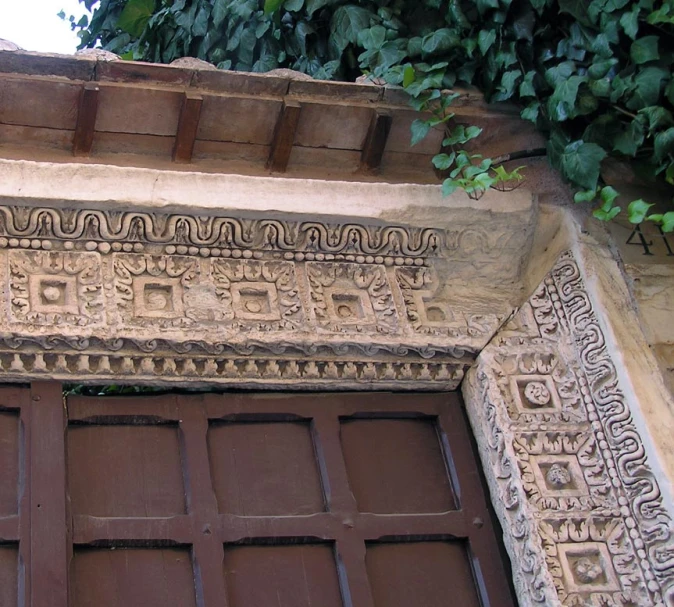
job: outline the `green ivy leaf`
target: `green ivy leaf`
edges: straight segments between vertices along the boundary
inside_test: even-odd
[[[198,37],[206,36],[208,29],[208,23],[211,7],[207,4],[202,4],[197,13],[192,28],[192,32],[193,36]]]
[[[615,200],[619,195],[617,191],[613,187],[609,186],[604,186],[600,191],[600,197],[602,201],[606,204],[610,204],[612,205]]]
[[[559,11],[563,13],[567,13],[574,17],[580,24],[587,26],[591,26],[592,22],[588,13],[588,4],[586,0],[559,0]]]
[[[628,12],[623,13],[620,19],[620,24],[627,36],[633,40],[635,40],[638,32],[638,18],[640,10],[638,6],[634,6],[633,10]]]
[[[523,109],[520,115],[524,119],[536,123],[539,115],[540,107],[540,102],[536,101],[532,101],[527,107]]]
[[[601,162],[606,156],[606,151],[598,145],[591,143],[585,143],[581,139],[571,143],[565,147],[560,159],[563,174],[571,181],[588,190],[592,189],[596,189],[601,167]]]
[[[621,211],[621,207],[617,206],[615,207],[611,207],[607,209],[603,206],[593,211],[593,216],[598,219],[602,221],[609,221],[615,218]]]
[[[461,42],[460,38],[448,28],[441,28],[429,34],[422,39],[422,52],[428,55],[449,51],[452,48],[460,46]]]
[[[598,191],[590,189],[592,190],[583,190],[579,191],[574,194],[574,203],[583,203],[592,202],[596,197]]]
[[[572,61],[566,61],[546,70],[545,75],[546,80],[550,86],[555,87],[562,82],[569,78],[576,70],[576,64]]]
[[[671,211],[664,214],[660,225],[663,231],[667,233],[674,231],[674,212]]]
[[[623,154],[634,157],[644,140],[644,132],[643,125],[637,120],[633,120],[625,131],[616,137],[614,144],[613,149]]]
[[[600,192],[600,196],[602,203],[600,207],[593,212],[593,215],[598,219],[605,221],[609,221],[616,217],[621,212],[621,207],[617,206],[613,206],[613,204],[618,195],[615,189],[609,186],[603,187]]]
[[[547,108],[551,119],[559,122],[564,121],[575,116],[575,111],[576,101],[580,84],[588,79],[584,76],[579,76],[575,75],[560,81],[557,85],[554,92],[548,101]]]
[[[440,170],[445,170],[449,169],[454,162],[456,155],[453,151],[452,153],[448,154],[444,153],[438,154],[434,156],[432,162],[435,167]]]
[[[348,5],[338,7],[333,14],[331,21],[331,37],[340,52],[344,50],[349,43],[354,44],[358,43],[358,34],[369,27],[372,14],[365,9],[358,6]]]
[[[659,133],[655,136],[654,143],[654,156],[657,161],[660,162],[664,159],[666,155],[674,151],[674,127],[671,127],[666,130]]]
[[[610,59],[597,61],[595,60],[592,65],[588,69],[588,76],[593,79],[597,80],[602,79],[606,76],[613,66],[619,63],[617,59],[612,58]]]
[[[412,122],[411,127],[412,138],[411,139],[411,145],[413,146],[417,144],[425,138],[429,132],[431,128],[430,122],[421,119],[417,119]]]
[[[655,105],[657,106],[651,106],[638,111],[639,115],[645,116],[648,120],[648,127],[651,132],[657,129],[674,124],[674,120],[671,113],[665,107]]]
[[[122,11],[116,24],[118,28],[137,38],[141,36],[154,11],[155,4],[154,0],[129,0]]]
[[[485,12],[490,9],[497,9],[499,6],[498,0],[477,0],[477,7],[480,14],[486,13]]]
[[[496,30],[490,29],[492,30],[481,30],[478,35],[478,46],[482,54],[485,55],[496,39]]]
[[[456,180],[448,178],[443,181],[442,188],[442,192],[443,196],[448,196],[458,189],[459,185]]]
[[[404,68],[403,77],[403,82],[402,84],[404,88],[408,87],[414,82],[415,78],[415,71],[412,66],[408,66]]]
[[[215,29],[219,29],[224,21],[228,13],[228,0],[216,0],[213,4],[212,12],[213,26]]]
[[[264,10],[263,8],[265,14],[270,14],[276,12],[280,8],[283,3],[283,0],[265,0],[264,5]]]
[[[328,5],[336,3],[336,0],[306,0],[306,10],[309,17],[313,15],[313,13],[322,8]]]
[[[653,205],[646,202],[642,199],[638,199],[631,202],[628,206],[628,210],[627,210],[629,222],[633,224],[639,224],[643,222],[649,210]]]
[[[598,80],[590,80],[588,84],[590,91],[595,97],[602,98],[606,98],[610,97],[611,89],[611,82],[609,78],[602,78]]]
[[[536,91],[533,82],[536,75],[536,72],[533,70],[526,73],[524,78],[519,88],[519,93],[520,97],[536,97]]]
[[[519,69],[507,71],[502,75],[501,82],[497,87],[499,92],[493,95],[492,100],[497,102],[500,101],[504,101],[510,98],[514,94],[516,85],[522,74],[522,72]]]
[[[383,26],[376,25],[369,29],[361,30],[358,34],[358,44],[367,50],[377,50],[381,48],[386,41],[386,30]]]
[[[636,40],[632,44],[630,50],[630,56],[635,63],[640,64],[659,59],[658,46],[658,36],[648,36]]]
[[[674,185],[674,162],[671,162],[668,166],[666,170],[665,178],[667,182],[673,185]]]
[[[634,78],[635,89],[632,96],[626,104],[629,109],[638,110],[648,106],[657,105],[662,87],[662,83],[669,75],[667,71],[659,67],[652,66],[642,69]]]

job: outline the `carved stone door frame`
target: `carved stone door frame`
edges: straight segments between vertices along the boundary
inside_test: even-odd
[[[0,340],[0,375],[3,382],[48,379],[85,383],[117,381],[175,386],[221,386],[286,390],[386,390],[443,391],[456,389],[472,365],[462,389],[512,566],[520,605],[674,605],[674,547],[671,517],[665,506],[579,270],[571,254],[565,253],[531,298],[505,327],[499,329],[508,310],[495,296],[488,313],[474,313],[453,302],[447,281],[454,263],[475,259],[461,248],[461,234],[448,229],[227,217],[126,211],[0,206],[0,269],[7,281],[0,298],[5,313]]]

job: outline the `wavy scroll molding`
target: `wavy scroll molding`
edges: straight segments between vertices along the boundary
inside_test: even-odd
[[[664,508],[658,482],[649,466],[641,437],[636,427],[579,270],[571,253],[565,253],[530,299],[479,356],[463,383],[464,397],[497,513],[503,527],[506,546],[512,561],[516,589],[521,606],[664,607],[674,606],[674,534],[671,515]]]

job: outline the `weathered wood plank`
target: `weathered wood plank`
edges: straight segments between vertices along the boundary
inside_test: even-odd
[[[31,547],[30,553],[31,587],[31,607],[68,607],[68,540],[66,506],[66,467],[64,437],[65,423],[65,411],[60,382],[36,382],[31,385],[31,424],[30,493]]]
[[[276,126],[275,132],[269,159],[267,164],[269,169],[276,172],[283,172],[286,170],[294,142],[301,111],[301,103],[294,101],[285,101],[283,108]]]
[[[173,153],[173,162],[191,162],[193,152],[200,121],[203,100],[202,96],[189,92],[185,92],[183,99]]]
[[[374,172],[379,170],[393,120],[391,115],[387,112],[379,110],[373,110],[373,114],[372,118],[365,141],[361,157],[361,170]]]
[[[77,120],[73,141],[72,151],[74,156],[89,156],[93,143],[98,108],[99,86],[94,83],[86,83],[82,90],[79,105]]]

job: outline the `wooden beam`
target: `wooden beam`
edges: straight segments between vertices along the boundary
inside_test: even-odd
[[[203,99],[201,96],[187,91],[184,95],[173,152],[173,162],[191,163],[194,146],[196,140],[200,118]]]
[[[80,98],[77,120],[73,142],[72,152],[74,156],[89,156],[92,147],[94,136],[98,105],[98,100],[100,88],[96,83],[86,83],[82,90]]]
[[[360,167],[362,171],[374,172],[379,169],[390,131],[392,123],[392,117],[388,112],[380,110],[373,110],[373,114],[362,152]]]
[[[301,111],[301,103],[294,101],[286,100],[276,125],[269,158],[267,166],[271,171],[278,172],[285,172],[289,161],[293,145]]]
[[[31,582],[31,607],[68,607],[68,598],[69,528],[67,515],[65,438],[66,418],[61,383],[53,381],[31,383],[31,439],[30,472],[26,479],[29,484],[31,537],[30,560]]]

